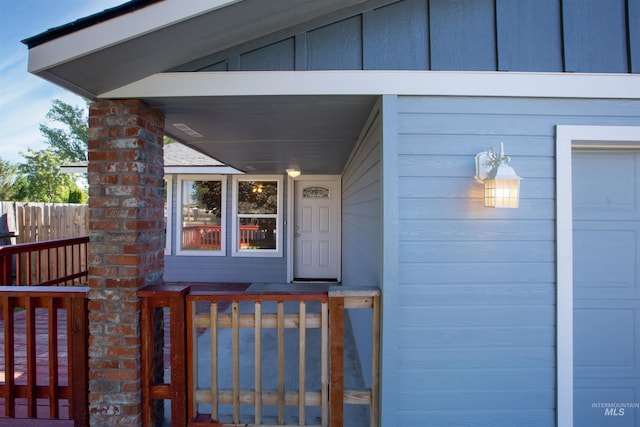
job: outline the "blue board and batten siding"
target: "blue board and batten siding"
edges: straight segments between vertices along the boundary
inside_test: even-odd
[[[173,69],[173,71],[336,70],[449,70],[494,71],[639,73],[640,69],[640,0],[406,0],[340,17],[339,21],[309,23],[307,27],[291,29],[291,33],[284,36],[280,33],[223,52],[219,52]]]
[[[394,122],[398,133],[382,144],[397,144],[396,170],[397,200],[388,200],[397,207],[397,260],[384,267],[395,271],[396,283],[382,285],[398,307],[385,306],[384,331],[392,333],[395,350],[387,350],[383,365],[383,419],[396,425],[479,426],[555,426],[556,406],[555,172],[555,125],[637,125],[640,120],[640,102],[446,97],[397,97],[397,117],[385,117],[383,123]],[[502,141],[515,169],[522,178],[520,209],[491,209],[483,207],[482,186],[474,181],[474,154],[499,145]]]

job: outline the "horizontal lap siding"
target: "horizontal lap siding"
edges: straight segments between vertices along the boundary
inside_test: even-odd
[[[286,283],[286,258],[264,258],[258,257],[252,258],[244,257],[171,256],[165,256],[165,280],[171,282],[240,282],[244,283],[257,282],[263,282]]]
[[[395,371],[398,425],[479,426],[555,426],[555,158],[555,125],[634,125],[640,120],[640,104],[635,102],[433,97],[398,97],[398,195],[399,227],[398,305],[393,333],[398,350]],[[492,147],[497,148],[504,141],[506,154],[512,157],[511,164],[522,179],[520,209],[492,209],[483,207],[482,186],[474,181],[475,155]]]
[[[342,178],[342,281],[344,286],[380,286],[381,234],[381,136],[381,121],[379,107],[376,106],[348,163]],[[366,310],[348,310],[360,359],[365,385],[369,386],[369,372],[371,372],[371,314]]]
[[[380,189],[381,167],[381,123],[378,107],[376,107],[371,120],[363,131],[361,140],[356,146],[352,154],[342,177],[342,252],[343,256],[342,269],[343,282],[348,285],[376,286],[380,284],[380,250],[379,246],[381,227],[381,193]]]

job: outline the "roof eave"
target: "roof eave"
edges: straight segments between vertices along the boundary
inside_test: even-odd
[[[20,41],[29,48],[32,48],[50,41],[73,33],[111,19],[119,17],[126,14],[134,12],[147,6],[165,0],[131,0],[126,3],[105,10],[60,26],[52,28],[34,36],[25,39]]]
[[[125,6],[112,12],[110,19],[104,20],[106,13],[80,20],[26,40],[29,45],[29,72],[66,88],[75,93],[90,98],[140,80],[154,74],[163,72],[206,56],[303,25],[321,17],[347,14],[356,9],[389,3],[394,0],[276,0],[266,2],[259,0],[203,0],[186,2],[182,0],[141,1],[132,14]]]

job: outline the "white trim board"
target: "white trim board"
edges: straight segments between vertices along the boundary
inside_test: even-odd
[[[548,98],[587,98],[640,99],[640,75],[634,74],[529,73],[511,72],[391,71],[285,71],[279,72],[242,71],[238,72],[188,72],[155,74],[119,88],[99,94],[98,98],[112,99],[135,98],[168,98],[191,97],[299,95],[358,95],[473,96],[494,96]]]
[[[578,148],[606,149],[625,148],[640,148],[640,127],[632,126],[556,126],[556,232],[557,258],[556,263],[557,283],[557,427],[573,427],[573,239],[572,230],[573,226],[572,209],[572,150]]]
[[[129,13],[98,23],[80,31],[74,32],[63,37],[56,38],[29,50],[29,57],[28,72],[37,73],[91,53],[117,45],[140,36],[171,25],[238,2],[240,0],[202,0],[196,1],[166,0],[161,2],[155,3],[138,10],[134,13]]]

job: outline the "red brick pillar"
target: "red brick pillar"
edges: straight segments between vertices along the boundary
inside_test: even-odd
[[[88,157],[90,258],[89,263],[89,402],[90,424],[94,426],[141,426],[140,304],[135,291],[144,286],[161,281],[164,267],[163,182],[163,114],[137,100],[98,101],[91,104],[89,119]]]

